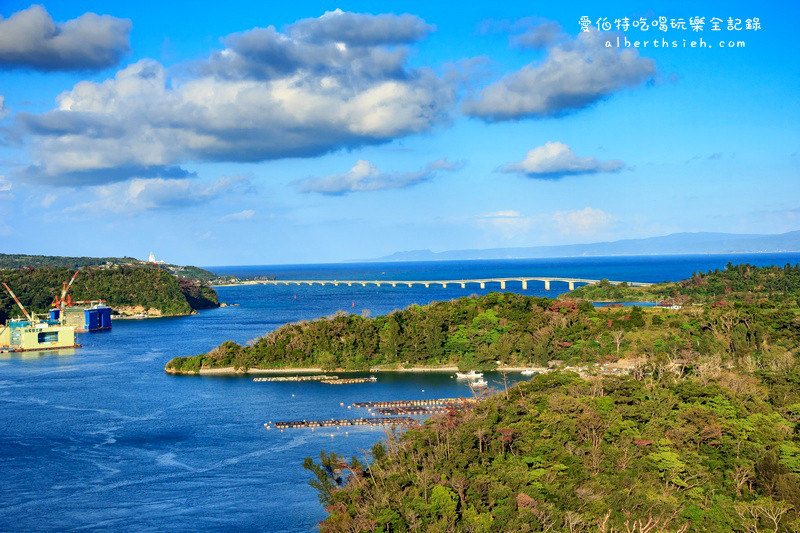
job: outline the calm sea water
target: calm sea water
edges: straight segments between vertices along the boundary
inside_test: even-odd
[[[80,335],[83,348],[58,354],[16,355],[0,359],[0,530],[226,530],[311,531],[325,515],[301,465],[303,458],[327,450],[359,456],[383,435],[382,430],[356,428],[328,431],[266,431],[264,421],[365,416],[363,412],[343,407],[355,401],[427,398],[466,395],[470,392],[448,374],[412,375],[379,374],[379,383],[335,387],[316,383],[253,383],[249,377],[178,377],[165,375],[162,367],[172,356],[201,353],[228,339],[243,343],[288,322],[330,314],[340,309],[381,314],[407,305],[483,292],[476,288],[300,287],[243,286],[219,288],[220,300],[241,305],[206,311],[196,316],[145,321],[116,321],[111,332]],[[678,280],[696,271],[723,267],[728,261],[783,265],[800,261],[800,254],[761,254],[741,256],[690,256],[414,263],[212,268],[220,273],[325,279],[447,279],[523,275],[550,275],[642,281]],[[533,283],[525,293],[555,296],[567,286],[554,284],[552,293]]]

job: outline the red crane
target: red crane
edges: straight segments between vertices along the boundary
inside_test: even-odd
[[[72,305],[71,296],[67,295],[78,274],[80,270],[76,270],[69,282],[63,282],[60,297],[57,295],[51,304],[52,307],[58,307],[60,311],[59,317],[62,321],[63,319],[64,304],[71,306]]]
[[[20,301],[13,292],[4,281],[2,284],[22,311],[31,324],[33,324],[34,320],[30,313],[28,312]]]

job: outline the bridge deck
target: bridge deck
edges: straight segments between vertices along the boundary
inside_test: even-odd
[[[420,285],[427,287],[434,285],[441,285],[444,289],[449,285],[458,285],[465,289],[467,284],[477,284],[484,289],[488,283],[499,284],[501,289],[505,289],[508,282],[517,282],[521,284],[523,290],[527,288],[528,282],[543,282],[545,290],[550,290],[551,282],[558,282],[567,283],[569,290],[574,290],[576,284],[598,284],[601,280],[592,279],[557,277],[536,277],[513,277],[437,280],[331,280],[309,279],[261,280],[247,282],[253,284],[282,285],[331,285],[335,286],[342,285],[352,286],[357,285],[365,286],[370,285],[380,286],[387,285],[394,287]],[[609,281],[613,286],[625,283],[633,287],[645,287],[653,284],[642,282]]]

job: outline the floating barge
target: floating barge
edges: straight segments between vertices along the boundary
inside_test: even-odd
[[[314,381],[318,381],[339,380],[338,376],[332,375],[315,375],[301,376],[288,376],[266,377],[257,377],[253,379],[253,382],[293,382]]]
[[[46,320],[42,321],[10,319],[5,326],[0,326],[0,350],[11,352],[18,352],[72,348],[80,347],[75,338],[75,330],[73,326],[62,325],[55,321]]]
[[[343,419],[315,420],[291,421],[280,421],[272,423],[264,423],[265,429],[288,429],[321,428],[361,426],[368,426],[372,427],[376,426],[395,425],[413,425],[418,422],[410,417],[377,417],[373,418]]]
[[[377,379],[374,375],[369,377],[361,378],[350,378],[331,380],[325,380],[321,381],[322,383],[338,385],[353,384],[364,383],[377,382]]]

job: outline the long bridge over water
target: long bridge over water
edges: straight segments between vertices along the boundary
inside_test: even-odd
[[[522,290],[527,290],[529,282],[542,282],[546,291],[551,290],[551,282],[560,282],[568,284],[568,290],[574,290],[576,284],[599,284],[601,280],[591,279],[560,277],[505,277],[501,278],[465,279],[435,280],[356,280],[286,279],[256,280],[246,282],[250,284],[283,285],[331,285],[335,286],[344,285],[350,286],[359,285],[363,286],[372,285],[379,287],[388,285],[393,287],[402,286],[412,287],[414,285],[421,285],[427,288],[434,284],[445,288],[449,285],[459,285],[463,290],[469,284],[477,284],[481,289],[485,289],[487,284],[499,284],[500,290],[505,289],[509,282],[520,283]],[[626,284],[633,287],[643,287],[651,285],[651,283],[640,282],[608,281],[613,285]]]

